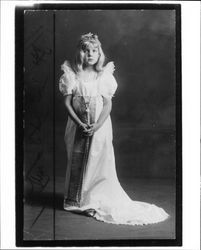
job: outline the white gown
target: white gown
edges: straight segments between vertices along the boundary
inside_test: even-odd
[[[64,209],[68,211],[74,211],[81,212],[90,209],[94,209],[96,212],[94,216],[97,220],[109,223],[117,224],[138,225],[142,225],[159,222],[167,219],[169,215],[161,208],[153,204],[149,204],[144,202],[136,201],[131,200],[119,183],[116,172],[115,164],[115,160],[112,141],[112,127],[110,115],[102,126],[93,136],[86,166],[83,175],[80,203],[79,206],[68,205],[64,205]],[[102,96],[108,97],[112,97],[116,91],[117,85],[116,81],[113,75],[113,63],[111,62],[107,64],[102,74],[99,75],[95,80],[87,82],[82,81],[72,70],[68,62],[66,60],[61,68],[64,72],[60,79],[59,88],[63,95],[69,94],[73,94],[73,100],[80,96],[92,97],[96,99],[96,111],[95,120],[97,120],[101,112],[103,105]],[[73,138],[75,135],[76,124],[70,119],[68,119],[65,135],[65,139],[67,150],[67,156],[70,158]]]

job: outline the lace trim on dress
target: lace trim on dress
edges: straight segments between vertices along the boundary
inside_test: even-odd
[[[115,66],[113,61],[110,62],[109,61],[103,69],[103,72],[106,73],[108,73],[113,74],[115,70]]]
[[[61,65],[61,69],[64,73],[63,74],[60,78],[59,83],[59,89],[60,91],[63,95],[72,94],[72,91],[76,84],[76,75],[71,66],[69,62],[70,61],[65,60],[63,64]]]
[[[117,83],[113,75],[113,74],[115,70],[114,62],[110,61],[112,62],[107,63],[107,64],[104,68],[100,76],[100,80],[99,91],[101,95],[105,97],[110,98],[114,97],[114,94],[117,88]]]

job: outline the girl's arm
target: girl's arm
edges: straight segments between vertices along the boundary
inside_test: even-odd
[[[86,130],[88,126],[88,125],[82,122],[77,115],[74,110],[71,104],[72,100],[72,94],[70,95],[66,95],[65,98],[65,104],[67,109],[70,116],[74,121],[77,125],[83,128],[83,130]]]
[[[90,125],[88,125],[92,128],[88,129],[88,135],[90,136],[100,128],[108,117],[111,111],[112,107],[112,102],[111,98],[109,98],[103,97],[103,108],[98,119],[96,123]]]

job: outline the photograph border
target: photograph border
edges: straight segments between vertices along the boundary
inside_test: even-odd
[[[181,65],[182,61],[181,54],[181,4],[167,4],[155,3],[151,4],[131,3],[117,3],[113,4],[101,3],[81,3],[43,4],[37,3],[30,7],[24,6],[17,6],[15,9],[15,135],[15,159],[16,163],[15,168],[15,176],[16,180],[15,185],[16,191],[15,195],[16,199],[16,246],[32,247],[36,246],[47,247],[59,247],[63,246],[67,247],[108,246],[114,246],[121,247],[125,246],[129,247],[138,246],[182,246],[182,88]],[[129,239],[107,240],[47,240],[23,240],[23,226],[24,212],[23,205],[24,193],[23,182],[24,152],[24,126],[23,122],[24,114],[23,106],[24,90],[24,26],[24,10],[85,10],[89,9],[91,10],[99,8],[97,9],[120,10],[130,10],[146,9],[169,10],[176,10],[176,48],[175,52],[176,62],[176,224],[175,222],[176,230],[176,239],[138,239],[133,240]],[[55,151],[53,151],[53,164],[55,170]],[[53,134],[55,130],[55,124],[53,124]],[[56,100],[53,97],[53,106]],[[54,57],[53,68],[55,65],[55,59]],[[55,211],[53,221],[55,222]],[[55,114],[53,110],[53,118]],[[52,44],[55,48],[55,43]]]

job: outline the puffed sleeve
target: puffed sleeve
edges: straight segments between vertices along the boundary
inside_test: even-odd
[[[59,89],[61,93],[65,96],[66,95],[72,94],[74,87],[75,89],[76,83],[75,74],[70,65],[68,61],[65,61],[61,66],[61,71],[62,69],[63,73],[59,80]]]
[[[115,92],[116,92],[117,87],[117,83],[115,77],[113,75],[114,70],[114,66],[113,62],[109,62],[105,67],[102,74],[100,83],[99,87],[99,91],[101,95],[107,98],[111,98],[113,97]]]

